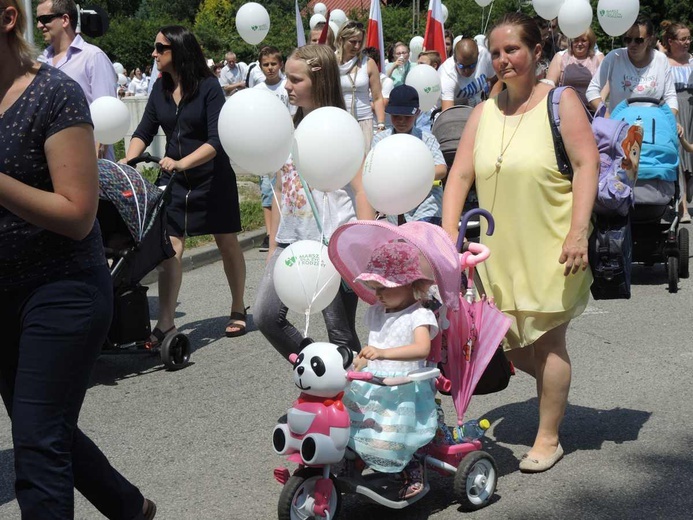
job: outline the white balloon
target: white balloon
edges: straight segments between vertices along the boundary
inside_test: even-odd
[[[222,146],[232,161],[245,170],[257,175],[276,173],[285,163],[291,152],[294,131],[292,119],[285,105],[276,96],[266,91],[252,88],[238,91],[226,101],[219,115],[218,124],[219,136]]]
[[[376,210],[389,215],[403,214],[417,207],[431,191],[435,173],[434,157],[423,141],[410,134],[395,134],[382,140],[368,153],[363,168],[363,185],[368,201]]]
[[[124,74],[125,70],[122,64],[118,62],[114,62],[113,65],[114,69],[116,72],[116,74]]]
[[[327,21],[324,15],[319,13],[316,13],[312,15],[310,19],[309,24],[311,30],[315,28],[315,26],[319,23]]]
[[[314,5],[313,12],[314,14],[318,14],[325,15],[327,11],[327,6],[323,3],[319,2]]]
[[[593,15],[591,6],[587,0],[572,0],[564,2],[558,13],[558,24],[562,33],[569,38],[576,38],[584,33],[591,25]]]
[[[463,35],[459,35],[455,37],[453,41],[453,47],[452,45],[453,52],[454,54],[454,50],[457,44],[464,36]]]
[[[419,54],[422,52],[423,48],[424,38],[421,36],[414,36],[410,41],[409,45],[410,53],[410,62],[415,63],[417,62]]]
[[[338,24],[331,20],[330,19],[329,26],[333,33],[335,39],[336,39],[338,32],[339,34],[340,27]]]
[[[477,4],[481,7],[485,7],[489,5],[493,0],[475,0]]]
[[[611,36],[619,36],[627,32],[635,22],[638,16],[640,7],[639,0],[599,0],[597,8],[597,15],[599,23],[604,31]]]
[[[441,4],[442,14],[443,20],[443,22],[444,24],[447,20],[449,15],[448,8],[443,4]]]
[[[273,273],[275,289],[279,298],[289,309],[302,314],[313,314],[321,311],[333,301],[339,290],[341,278],[328,256],[327,247],[318,241],[308,240],[301,240],[287,246],[277,259]]]
[[[124,73],[119,73],[118,76],[118,85],[123,86],[125,86],[127,83],[127,78]]]
[[[547,20],[551,20],[557,17],[559,11],[561,6],[564,2],[564,0],[532,0],[533,5],[534,9],[538,15]],[[569,0],[572,4],[575,0]]]
[[[109,96],[104,96],[94,100],[90,105],[91,116],[94,127],[94,136],[96,141],[103,144],[113,144],[124,138],[130,126],[130,113],[127,106],[122,101],[115,97]]]
[[[322,107],[310,112],[300,123],[294,134],[293,159],[297,166],[297,170],[311,187],[324,191],[330,191],[344,187],[352,180],[360,168],[365,152],[364,136],[359,123],[347,111],[334,107]]]
[[[344,11],[340,9],[336,9],[330,12],[330,21],[336,23],[338,27],[342,27],[347,20],[347,17]]]
[[[415,88],[419,95],[419,106],[421,111],[426,112],[436,105],[441,95],[441,84],[440,77],[435,69],[429,65],[425,64],[420,64],[411,69],[405,80],[406,84]]]
[[[249,2],[240,7],[236,14],[236,29],[243,40],[252,45],[256,45],[263,41],[269,32],[270,24],[270,18],[266,9],[260,4],[253,2]]]

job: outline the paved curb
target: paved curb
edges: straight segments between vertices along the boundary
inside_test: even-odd
[[[212,243],[185,251],[183,258],[183,271],[186,272],[221,260],[221,256],[216,244]],[[243,252],[260,246],[266,234],[265,229],[260,227],[260,229],[242,233],[237,236]],[[142,285],[151,285],[157,282],[158,277],[156,269],[143,278]]]

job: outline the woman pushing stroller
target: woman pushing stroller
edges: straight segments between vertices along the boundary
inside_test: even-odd
[[[409,243],[397,241],[383,244],[374,250],[365,270],[355,279],[375,291],[378,302],[366,310],[365,322],[369,330],[368,342],[353,363],[358,370],[366,369],[378,378],[401,377],[414,370],[424,367],[431,348],[431,340],[438,334],[438,325],[434,313],[423,305],[433,281],[432,276],[424,274],[418,249]],[[437,417],[434,398],[435,390],[431,380],[392,386],[381,386],[361,381],[353,381],[345,394],[344,401],[351,418],[351,436],[349,445],[372,470],[385,473],[399,473],[402,480],[399,499],[409,499],[423,491],[423,478],[421,462],[412,458],[415,452],[434,438],[437,426]]]

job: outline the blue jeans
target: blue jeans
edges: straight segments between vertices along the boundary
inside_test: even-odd
[[[0,343],[0,392],[12,423],[16,479],[15,489],[23,520],[70,519],[74,517],[74,487],[78,490],[108,519],[139,519],[144,498],[140,492],[112,467],[102,452],[76,425],[89,381],[90,374],[105,339],[111,320],[113,299],[111,278],[106,266],[97,266],[67,278],[32,287],[0,292],[0,328],[3,332],[3,339]]]
[[[283,356],[287,359],[291,353],[299,353],[304,335],[287,320],[288,308],[281,302],[275,290],[273,275],[276,262],[283,249],[278,247],[267,263],[264,274],[257,291],[257,297],[253,307],[253,319],[255,324],[272,346]],[[326,325],[329,341],[339,346],[345,346],[356,352],[360,351],[361,346],[355,327],[355,320],[358,296],[353,292],[340,287],[340,291],[333,301],[322,312]]]

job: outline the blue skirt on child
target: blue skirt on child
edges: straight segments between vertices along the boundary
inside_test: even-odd
[[[430,442],[434,437],[437,427],[437,415],[434,398],[435,394],[433,381],[428,380],[395,386],[381,386],[361,381],[352,381],[343,401],[349,412],[351,419],[351,433],[349,444],[370,468],[379,472],[390,473],[401,472],[409,462],[416,451]],[[399,377],[407,374],[401,373],[387,373],[373,372],[377,377]]]

